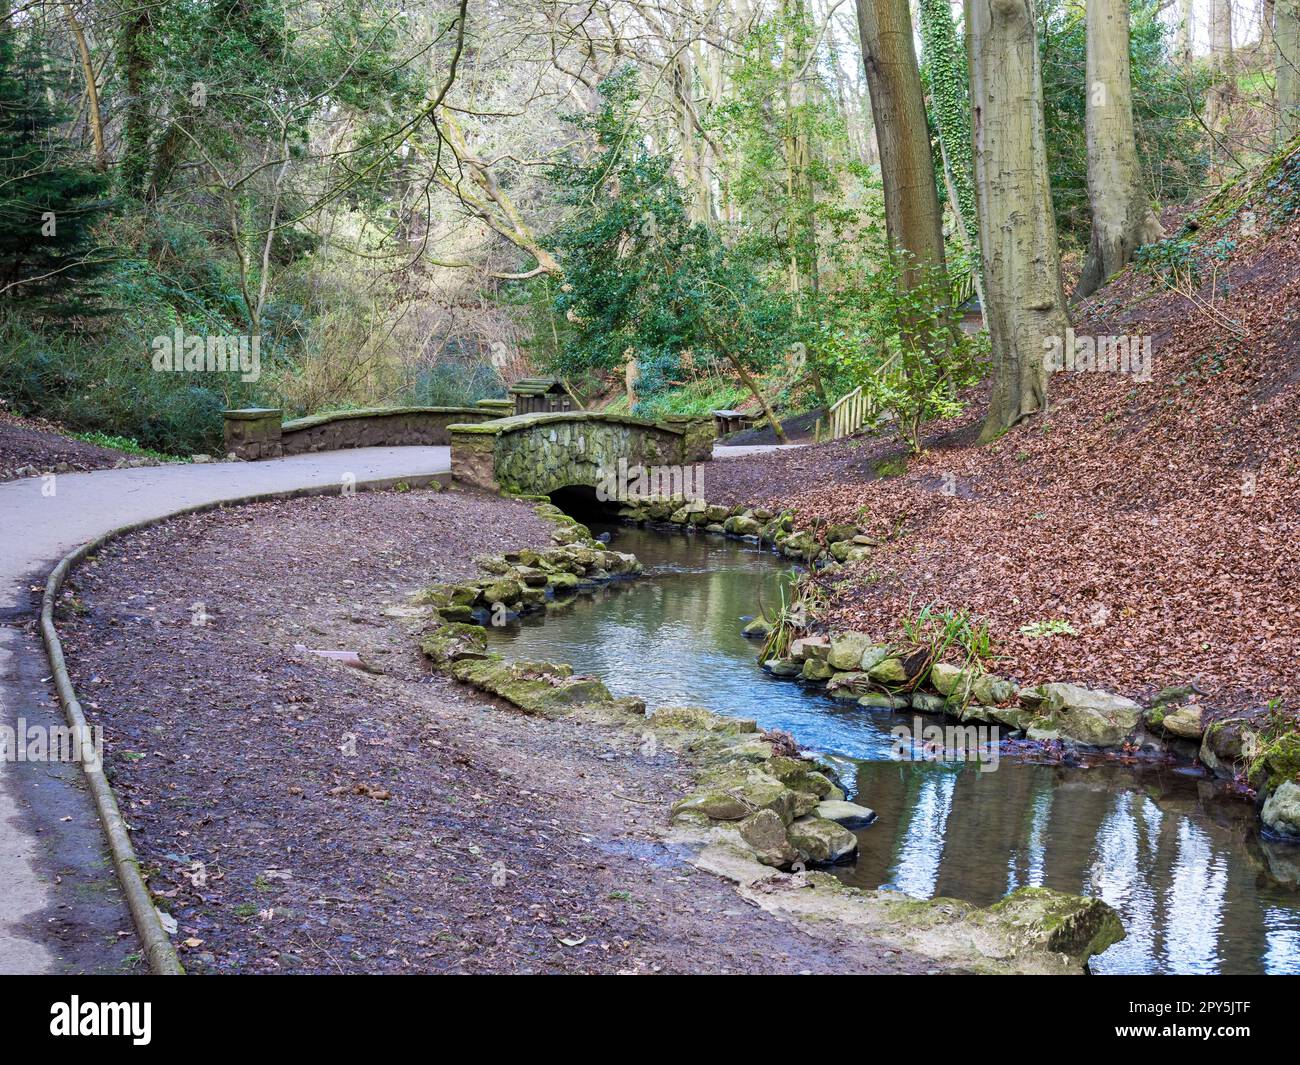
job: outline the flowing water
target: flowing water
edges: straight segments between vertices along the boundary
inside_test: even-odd
[[[1185,771],[1101,765],[1084,769],[1037,763],[1004,745],[997,761],[902,760],[890,728],[913,723],[913,714],[863,709],[792,681],[773,679],[755,666],[757,643],[740,635],[743,617],[776,602],[785,569],[775,555],[722,537],[671,535],[613,526],[614,548],[634,552],[647,569],[638,581],[609,584],[572,605],[491,633],[498,649],[510,657],[568,662],[579,672],[599,676],[616,695],[641,695],[651,707],[692,703],[787,731],[836,765],[851,797],[877,811],[878,819],[860,832],[857,862],[834,870],[845,882],[865,888],[889,887],[919,898],[948,895],[984,905],[1023,885],[1043,886],[1103,898],[1120,912],[1129,936],[1091,962],[1098,973],[1300,973],[1300,847],[1260,840],[1252,806],[1218,797],[1212,784]]]

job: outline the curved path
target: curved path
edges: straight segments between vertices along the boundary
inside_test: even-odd
[[[712,454],[713,459],[728,459],[800,448],[806,446],[805,442],[786,444],[740,445],[715,445]]]
[[[276,493],[361,487],[446,473],[451,467],[448,447],[359,448],[250,463],[189,464],[64,474],[0,483],[0,724],[13,728],[20,718],[28,727],[64,724],[62,713],[49,681],[47,661],[34,625],[39,612],[39,593],[52,566],[73,549],[116,528],[161,517],[188,508]],[[133,927],[112,875],[95,810],[83,787],[79,765],[16,761],[11,750],[0,761],[0,974],[111,968],[124,952],[114,935]]]

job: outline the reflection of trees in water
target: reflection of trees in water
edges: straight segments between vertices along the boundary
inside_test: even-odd
[[[1205,801],[1192,783],[1175,778],[1140,775],[1122,767],[1100,767],[1084,771],[1004,762],[996,772],[982,775],[974,766],[948,767],[925,764],[862,764],[858,773],[859,800],[877,810],[881,820],[860,834],[864,846],[856,867],[841,874],[848,881],[867,888],[885,885],[920,896],[954,896],[985,905],[1018,886],[1036,885],[1100,896],[1122,913],[1129,936],[1094,964],[1099,971],[1130,972],[1300,971],[1300,848],[1293,864],[1255,839],[1250,809],[1243,804]]]

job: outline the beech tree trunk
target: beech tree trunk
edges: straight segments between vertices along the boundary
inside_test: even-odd
[[[1041,75],[1033,0],[965,0],[965,31],[971,86],[972,130],[976,197],[992,362],[992,392],[981,440],[989,441],[1028,416],[1047,407],[1045,354],[1051,345],[1062,343],[1068,322],[1059,266],[1058,240],[1051,201],[1045,142]]]
[[[1231,106],[1236,93],[1233,77],[1235,66],[1232,41],[1232,0],[1210,0],[1210,62],[1213,80],[1207,93],[1206,112],[1206,123],[1214,139],[1211,173],[1218,175],[1222,173],[1222,165],[1229,153],[1226,138],[1230,122]]]
[[[1278,112],[1278,140],[1285,143],[1300,133],[1300,0],[1276,0],[1273,35],[1276,71],[1276,88]]]
[[[1165,233],[1150,203],[1137,152],[1132,105],[1129,14],[1128,0],[1087,0],[1086,119],[1089,195],[1092,219],[1091,245],[1075,294],[1087,297],[1129,261],[1137,247],[1162,239]]]
[[[1175,55],[1184,67],[1190,67],[1192,63],[1193,0],[1178,0],[1179,20],[1176,28],[1174,50]]]
[[[903,271],[904,285],[915,285],[924,266],[944,266],[942,224],[922,88],[913,39],[913,30],[907,0],[857,0],[856,5],[864,64],[880,159],[888,239],[891,249],[909,253]]]

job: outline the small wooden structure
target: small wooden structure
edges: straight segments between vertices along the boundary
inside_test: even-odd
[[[739,410],[711,410],[717,437],[721,438],[725,435],[752,427],[754,420],[752,416]]]
[[[509,393],[514,403],[514,411],[515,415],[542,412],[561,412],[583,410],[582,406],[560,379],[550,377],[522,378],[509,388]]]

